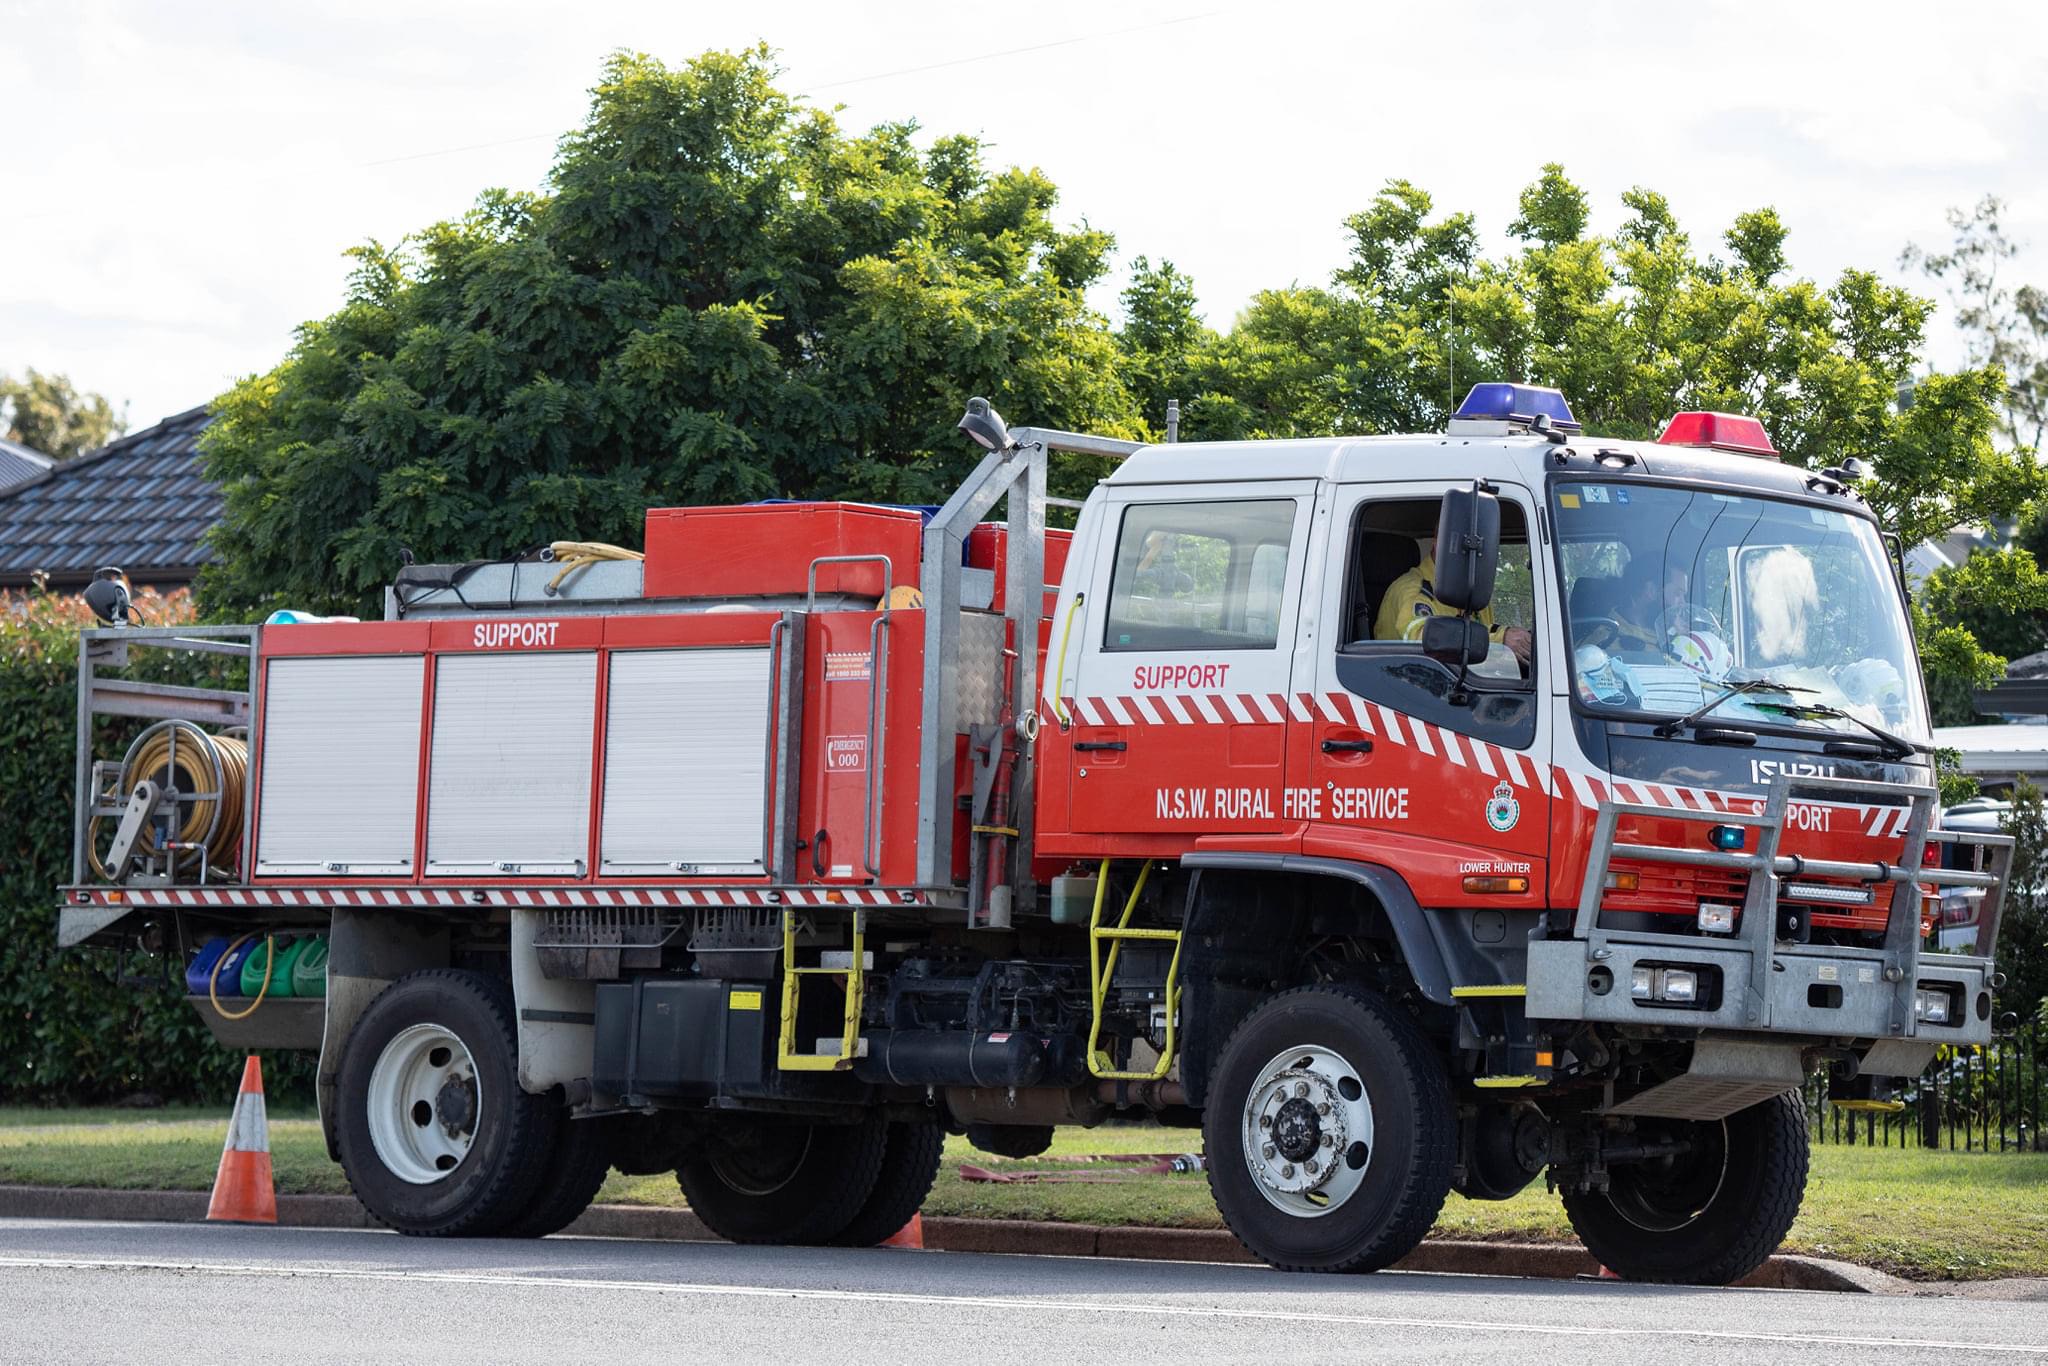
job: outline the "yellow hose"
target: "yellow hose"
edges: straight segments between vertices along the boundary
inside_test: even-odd
[[[573,573],[601,561],[644,560],[644,554],[607,543],[571,541],[555,541],[549,549],[562,567],[548,583],[547,588],[552,593]]]
[[[222,967],[241,945],[256,937],[253,932],[242,936],[227,946],[216,960],[209,979],[209,999],[216,1013],[224,1020],[237,1021],[252,1015],[265,999],[275,966],[276,956],[273,936],[265,933],[265,972],[258,993],[247,1008],[237,1013],[230,1013],[221,1006],[217,991],[218,980]]]
[[[1074,618],[1084,599],[1084,593],[1077,591],[1071,604],[1062,630],[1060,649],[1053,680],[1053,707],[1056,718],[1063,732],[1071,725],[1071,718],[1064,707],[1061,692],[1064,676],[1064,667]]]
[[[213,827],[205,845],[209,866],[228,866],[241,837],[243,809],[249,763],[247,741],[232,737],[210,735],[187,722],[151,732],[124,759],[120,790],[131,793],[138,783],[171,766],[173,731],[177,736],[175,771],[164,775],[184,793],[218,791],[219,797],[194,801],[181,799],[186,814],[174,836],[174,842],[197,843]],[[115,875],[105,868],[99,854],[100,817],[95,816],[89,824],[88,853],[95,874],[103,881],[115,881]],[[161,854],[159,833],[153,821],[138,840],[138,849],[149,855]]]

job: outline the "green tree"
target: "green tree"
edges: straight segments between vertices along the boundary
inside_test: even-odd
[[[1988,433],[2020,453],[2036,453],[2048,428],[2048,294],[2033,285],[2012,285],[2005,272],[2022,248],[2004,230],[2005,203],[1988,194],[1969,210],[1951,209],[1946,217],[1954,237],[1947,251],[1933,252],[1909,244],[1901,262],[1944,284],[1973,365],[1979,366],[1981,395],[1993,415]],[[1931,575],[1923,606],[1933,627],[1967,635],[1981,648],[1953,647],[1955,666],[1944,672],[1931,669],[1938,721],[1953,724],[1977,719],[1969,690],[1997,682],[2008,658],[2033,652],[2048,644],[2048,580],[2039,572],[2038,557],[2048,546],[2048,525],[2037,511],[2021,526],[2010,544],[1974,554],[1963,565]],[[2013,496],[1985,508],[1968,510],[1950,525],[1981,521],[2003,531],[2018,510]],[[1985,425],[1975,402],[1970,402],[1970,422]],[[1921,406],[1924,386],[1913,387],[1912,407]],[[1944,416],[1936,414],[1929,425],[1938,427]]]
[[[1369,207],[1345,220],[1351,243],[1349,259],[1324,287],[1295,285],[1258,292],[1229,331],[1200,348],[1188,369],[1192,401],[1183,409],[1189,437],[1218,439],[1427,430],[1448,415],[1454,374],[1466,373],[1464,359],[1454,365],[1449,343],[1452,287],[1471,270],[1477,247],[1472,216],[1458,213],[1433,220],[1431,196],[1407,181],[1390,181]]]
[[[78,392],[67,376],[40,373],[29,367],[20,380],[0,375],[0,405],[6,415],[5,437],[61,460],[101,447],[128,430],[124,415],[116,413],[111,403],[102,394]]]
[[[2015,842],[1996,954],[1998,965],[2007,979],[1997,995],[1997,1009],[2013,1011],[2023,1019],[2048,1011],[2048,890],[2043,884],[2048,878],[2048,814],[2041,791],[2022,779],[2013,790],[2011,809],[2001,824]]]
[[[407,548],[424,560],[502,555],[560,537],[637,543],[647,506],[794,495],[922,502],[942,499],[976,455],[951,429],[966,396],[979,393],[1029,422],[1136,434],[1137,415],[1117,376],[1116,338],[1083,296],[1104,271],[1112,239],[1100,231],[1056,227],[1054,184],[1037,170],[989,170],[973,138],[943,137],[921,152],[907,123],[853,135],[778,91],[765,47],[669,67],[647,56],[617,55],[607,63],[584,125],[563,139],[544,195],[488,191],[461,220],[436,224],[395,247],[362,245],[342,308],[302,327],[286,360],[223,396],[205,448],[228,505],[214,542],[223,561],[204,586],[211,609],[244,611],[285,600],[312,608],[367,610]],[[1078,492],[1100,471],[1056,467],[1055,486]]]
[[[1960,565],[1938,570],[1929,576],[1918,603],[1928,622],[1922,640],[1947,627],[1967,634],[1971,643],[1960,652],[1965,667],[1936,675],[1930,688],[1937,724],[1965,724],[1979,720],[1971,690],[1991,686],[2003,676],[2008,660],[2048,649],[2048,575],[2041,571],[2042,556],[2048,553],[2048,510],[2037,508],[2019,527],[2009,545],[1972,554]]]
[[[1919,269],[1945,286],[1955,310],[1955,325],[1965,334],[1972,364],[1994,369],[2005,377],[2006,387],[1998,406],[2005,437],[2013,445],[2038,450],[2048,426],[2048,292],[2031,285],[2012,286],[2004,277],[2004,270],[2023,248],[2006,233],[2003,220],[2007,205],[1996,196],[1987,194],[1971,209],[1951,208],[1946,216],[1954,237],[1948,250],[1934,253],[1909,243],[1902,255],[1902,266]]]
[[[1142,254],[1132,261],[1129,282],[1120,297],[1125,321],[1117,335],[1122,377],[1148,433],[1157,436],[1163,427],[1168,401],[1180,399],[1188,409],[1183,418],[1191,417],[1197,395],[1198,374],[1217,338],[1197,314],[1194,282],[1165,259],[1155,265]]]

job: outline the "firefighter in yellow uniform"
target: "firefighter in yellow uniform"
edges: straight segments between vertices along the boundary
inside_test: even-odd
[[[1427,573],[1432,559],[1425,550],[1423,562],[1395,580],[1385,594],[1375,620],[1374,638],[1381,640],[1419,640],[1424,622],[1440,612]],[[1530,661],[1531,632],[1521,627],[1503,627],[1495,624],[1489,607],[1476,615],[1486,627],[1490,640],[1507,646],[1524,665]]]

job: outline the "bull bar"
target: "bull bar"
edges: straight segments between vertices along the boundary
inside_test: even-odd
[[[1924,1043],[1985,1044],[1992,1036],[1993,959],[2014,843],[2010,836],[1931,829],[1938,793],[1932,786],[1778,774],[1759,813],[1689,810],[1607,800],[1600,806],[1580,898],[1568,938],[1531,940],[1527,966],[1527,1015],[1533,1020],[1568,1020],[1860,1040],[1911,1039]],[[1749,874],[1739,927],[1733,938],[1609,929],[1599,923],[1610,863],[1616,859],[1736,870]],[[1900,862],[1840,862],[1778,853],[1787,807],[1796,792],[1882,796],[1884,805],[1911,804]],[[1781,880],[1788,877],[1847,878],[1892,890],[1882,946],[1871,948],[1780,942],[1776,935]],[[1922,954],[1919,899],[1922,886],[1985,888],[1979,936],[1971,955]],[[1754,828],[1760,845],[1754,853],[1616,842],[1619,821],[1630,816]],[[1714,970],[1721,986],[1718,1001],[1684,1009],[1638,1001],[1628,988],[1638,964]],[[1921,867],[1928,843],[1979,847],[1976,870]],[[1916,993],[1931,987],[1953,992],[1955,1009],[1945,1025],[1917,1019]]]

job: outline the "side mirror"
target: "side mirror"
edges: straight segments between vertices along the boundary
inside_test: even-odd
[[[1485,662],[1489,652],[1489,634],[1484,624],[1475,617],[1434,616],[1424,621],[1420,642],[1421,651],[1427,657],[1452,668],[1461,668]]]
[[[1490,603],[1496,581],[1501,534],[1499,499],[1476,481],[1471,487],[1447,490],[1442,502],[1437,532],[1432,590],[1437,603],[1461,614],[1483,611]]]

